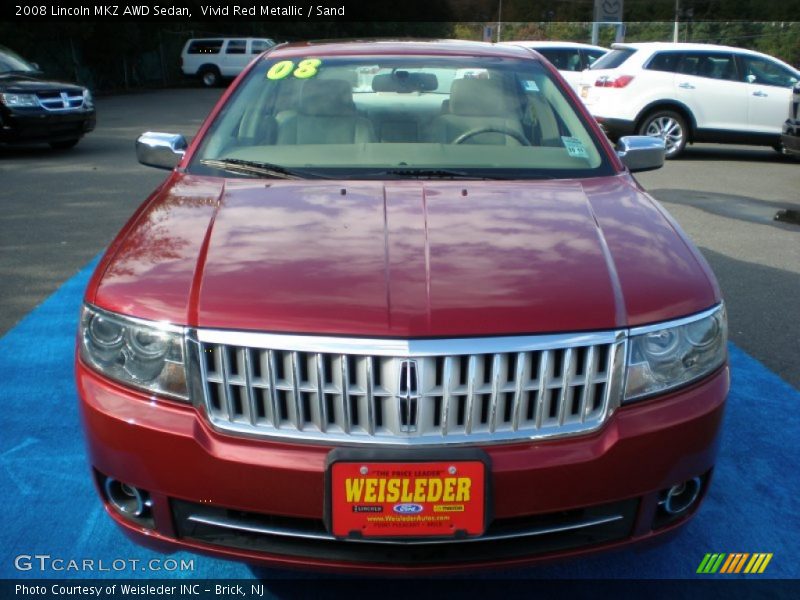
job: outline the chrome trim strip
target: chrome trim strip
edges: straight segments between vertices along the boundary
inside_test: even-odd
[[[344,337],[291,335],[206,329],[198,329],[190,331],[199,342],[276,350],[355,355],[397,357],[423,357],[507,353],[613,343],[626,334],[624,330],[614,331],[526,336],[484,337],[441,339],[381,339]]]
[[[341,354],[341,368],[343,407],[342,405],[344,421],[342,427],[344,433],[349,435],[351,431],[351,427],[352,419],[349,388],[350,387],[349,374],[349,359],[347,355]]]
[[[549,359],[550,351],[547,350],[540,353],[540,358],[538,376],[538,388],[536,396],[536,403],[534,413],[535,429],[540,430],[542,425],[545,396],[548,392],[549,374],[548,376],[549,367]],[[532,397],[529,401],[533,401]]]
[[[635,327],[628,330],[628,335],[632,337],[668,328],[677,327],[691,323],[709,317],[719,311],[724,310],[724,303],[721,303],[711,308],[696,314],[671,321],[667,321],[643,326]]]
[[[201,380],[200,383],[203,389],[203,398],[192,398],[193,405],[202,405],[204,410],[206,419],[210,422],[212,412],[211,401],[210,384],[207,370],[206,357],[204,354],[206,350],[201,344],[190,341],[187,341],[187,345],[195,345],[198,358],[200,375]],[[192,377],[187,368],[187,378]]]
[[[367,418],[367,431],[370,436],[375,435],[375,409],[374,405],[375,399],[374,390],[373,367],[373,356],[366,356],[366,386]]]
[[[624,519],[624,515],[612,515],[559,526],[525,530],[517,532],[503,533],[458,539],[404,540],[378,539],[339,539],[327,533],[316,533],[290,528],[282,528],[251,524],[238,519],[229,518],[225,519],[194,515],[190,515],[187,520],[193,523],[218,527],[231,530],[275,536],[336,542],[374,544],[404,546],[425,546],[447,544],[483,542],[523,538],[588,528],[619,521]]]
[[[267,353],[267,361],[270,396],[272,407],[273,426],[276,430],[280,430],[281,422],[281,414],[276,384],[277,384],[277,379],[275,375],[276,368],[274,354],[270,349]]]
[[[325,433],[327,429],[328,417],[326,407],[326,402],[324,388],[325,388],[323,356],[321,353],[316,353],[315,361],[317,384],[317,396],[318,408],[320,416],[319,428],[322,433]]]
[[[108,311],[89,303],[84,303],[85,308],[93,312],[110,317],[110,318],[123,319],[135,325],[141,325],[147,327],[155,328],[161,331],[173,333],[184,334],[187,332],[187,328],[182,326],[176,325],[166,321],[155,321],[129,316],[127,314]]]
[[[221,353],[220,360],[221,365],[222,391],[222,401],[224,404],[228,421],[233,422],[234,418],[233,405],[233,400],[231,396],[231,388],[229,382],[228,375],[230,372],[229,356],[228,355],[227,348],[220,348],[217,350]]]
[[[583,395],[581,399],[580,410],[580,422],[584,424],[587,414],[587,408],[593,404],[594,396],[594,388],[596,375],[595,360],[596,351],[594,346],[590,346],[585,361],[584,370],[585,374]]]
[[[501,394],[501,370],[500,372],[502,358],[502,354],[494,354],[492,360],[492,376],[491,374],[492,389],[489,420],[489,429],[490,433],[494,433],[497,426],[497,412]]]
[[[559,426],[563,426],[566,416],[566,409],[567,399],[569,392],[571,377],[572,364],[574,353],[572,349],[568,348],[562,358],[562,370],[561,377],[562,383],[560,387],[559,400],[557,418]]]
[[[246,387],[249,415],[248,413],[249,420],[251,425],[256,426],[258,413],[256,403],[257,405],[257,396],[253,385],[252,374],[252,350],[248,348],[243,349],[244,353]]]
[[[450,356],[445,356],[442,375],[442,384],[443,388],[442,399],[442,404],[440,422],[440,428],[442,437],[447,436],[449,427],[449,419],[450,413],[453,372],[453,365],[454,357]]]
[[[300,379],[300,375],[298,359],[298,352],[291,352],[290,357],[290,362],[292,382],[292,389],[294,409],[295,427],[298,431],[303,431],[305,422],[305,417],[302,408],[302,402],[299,385]]]
[[[525,353],[520,352],[516,354],[515,387],[512,411],[512,430],[516,432],[519,428],[520,420],[520,413],[524,391],[524,385],[523,378],[525,377],[526,357]]]
[[[576,435],[585,435],[595,432],[604,425],[608,417],[603,419],[599,418],[588,426],[579,422],[567,423],[557,428],[528,429],[497,431],[493,434],[487,431],[474,431],[468,435],[463,432],[449,432],[445,437],[440,434],[423,436],[412,434],[408,436],[392,435],[370,435],[364,431],[352,430],[348,433],[330,431],[324,434],[311,430],[288,430],[285,424],[281,429],[274,431],[256,429],[245,423],[211,420],[207,421],[211,427],[222,434],[257,440],[271,440],[276,442],[351,446],[400,447],[441,447],[443,443],[452,446],[487,445],[560,439]],[[607,415],[613,412],[610,406]]]
[[[465,419],[464,434],[472,434],[475,387],[475,380],[478,357],[474,354],[469,356],[468,362],[467,391],[465,413]]]

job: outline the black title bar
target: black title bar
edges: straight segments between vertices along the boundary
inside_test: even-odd
[[[137,3],[127,2],[44,0],[13,0],[0,6],[0,18],[6,22],[62,21],[67,22],[108,21],[169,21],[173,22],[266,21],[341,21],[364,22],[392,21],[437,22],[494,22],[593,21],[594,0],[556,1],[550,0],[406,0],[391,2],[372,0],[302,0],[295,2],[260,0],[211,1],[205,0],[169,0]],[[798,21],[797,2],[742,2],[738,0],[681,0],[679,20],[690,18],[695,21]],[[673,21],[675,17],[675,0],[651,0],[647,2],[628,0],[624,2],[624,21]]]

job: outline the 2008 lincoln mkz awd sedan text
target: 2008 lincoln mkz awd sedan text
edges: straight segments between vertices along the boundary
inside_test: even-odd
[[[667,212],[639,186],[629,172],[660,167],[665,157],[662,139],[623,137],[614,150],[552,65],[527,48],[466,42],[367,41],[281,45],[258,57],[227,91],[189,147],[180,135],[147,132],[136,142],[140,162],[173,170],[109,246],[87,289],[80,324],[75,372],[93,475],[108,513],[130,538],[164,551],[182,549],[275,566],[361,572],[412,573],[515,566],[622,546],[673,531],[694,514],[710,483],[729,380],[724,304],[709,265]]]

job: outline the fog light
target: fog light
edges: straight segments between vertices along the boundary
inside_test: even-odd
[[[152,503],[148,493],[145,491],[128,484],[120,482],[111,478],[106,478],[104,485],[105,494],[110,504],[122,515],[139,519],[144,518],[148,518]]]
[[[696,477],[676,485],[668,489],[665,497],[659,504],[667,514],[675,516],[682,514],[689,510],[696,502],[699,496],[702,485],[700,477]]]

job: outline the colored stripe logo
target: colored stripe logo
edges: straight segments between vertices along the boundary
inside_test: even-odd
[[[749,574],[762,574],[773,557],[773,553],[707,553],[704,557],[697,569],[697,574],[736,574],[740,573]]]

